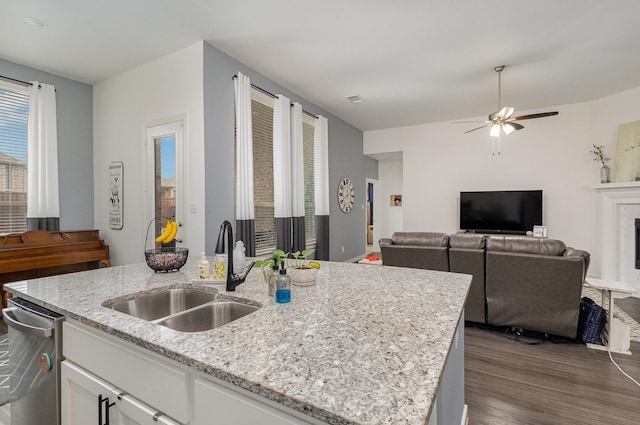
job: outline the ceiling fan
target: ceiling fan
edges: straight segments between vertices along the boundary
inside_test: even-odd
[[[514,131],[523,129],[525,127],[516,121],[559,115],[557,111],[531,114],[512,117],[514,111],[514,107],[502,107],[501,98],[501,72],[505,69],[505,65],[495,66],[494,70],[498,73],[498,111],[489,114],[488,119],[482,126],[474,128],[464,132],[469,133],[484,128],[491,125],[490,132],[490,136],[494,138],[499,138],[501,131],[508,135]],[[481,122],[483,121],[464,121],[459,123]]]

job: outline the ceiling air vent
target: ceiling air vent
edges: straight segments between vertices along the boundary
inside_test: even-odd
[[[351,102],[355,104],[362,103],[364,102],[364,99],[359,95],[350,95],[352,96],[347,96],[347,99]]]

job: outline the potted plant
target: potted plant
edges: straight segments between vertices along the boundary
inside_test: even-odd
[[[307,286],[312,285],[315,283],[317,275],[317,271],[320,267],[320,263],[308,260],[308,257],[316,250],[312,249],[309,249],[300,251],[290,254],[292,258],[288,259],[287,263],[292,281],[293,284],[299,286]]]

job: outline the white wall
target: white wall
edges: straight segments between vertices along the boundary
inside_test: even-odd
[[[187,48],[145,64],[95,85],[93,93],[94,139],[94,181],[95,227],[101,229],[101,234],[110,247],[111,260],[114,265],[126,264],[144,261],[143,248],[147,223],[142,213],[146,195],[143,190],[143,155],[144,129],[151,124],[168,117],[182,116],[186,117],[184,138],[188,151],[188,163],[186,167],[188,192],[186,200],[187,212],[191,203],[198,203],[198,212],[188,214],[185,225],[190,254],[195,255],[204,250],[204,177],[203,62],[203,43],[199,42]],[[122,161],[124,165],[124,228],[120,230],[110,230],[107,215],[108,186],[107,171],[111,161]]]
[[[395,231],[399,231],[403,229],[403,211],[405,198],[403,197],[403,206],[398,207],[390,205],[390,195],[403,195],[403,161],[401,157],[400,159],[378,159],[378,174],[380,199],[373,202],[380,202],[380,209],[379,207],[380,217],[376,221],[379,233],[375,239],[390,238]]]
[[[614,156],[618,124],[640,120],[640,87],[595,101],[530,111],[515,110],[517,114],[557,110],[558,116],[521,122],[526,128],[502,139],[502,154],[493,156],[488,129],[464,134],[473,124],[455,124],[444,122],[366,132],[364,136],[364,154],[374,154],[403,151],[403,192],[402,227],[391,230],[456,232],[458,228],[459,204],[459,192],[473,190],[498,190],[543,189],[543,222],[549,229],[549,237],[562,240],[568,245],[589,251],[592,255],[590,274],[600,276],[600,237],[598,196],[590,186],[599,183],[599,167],[589,152],[593,144],[605,144],[605,150],[610,156]],[[380,180],[386,180],[380,168]]]

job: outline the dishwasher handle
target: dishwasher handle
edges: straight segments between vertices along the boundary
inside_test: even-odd
[[[18,310],[18,307],[10,307],[2,310],[2,315],[3,319],[8,326],[20,332],[41,337],[45,337],[47,338],[53,336],[53,328],[45,328],[34,326],[20,322],[15,316],[14,311]]]

